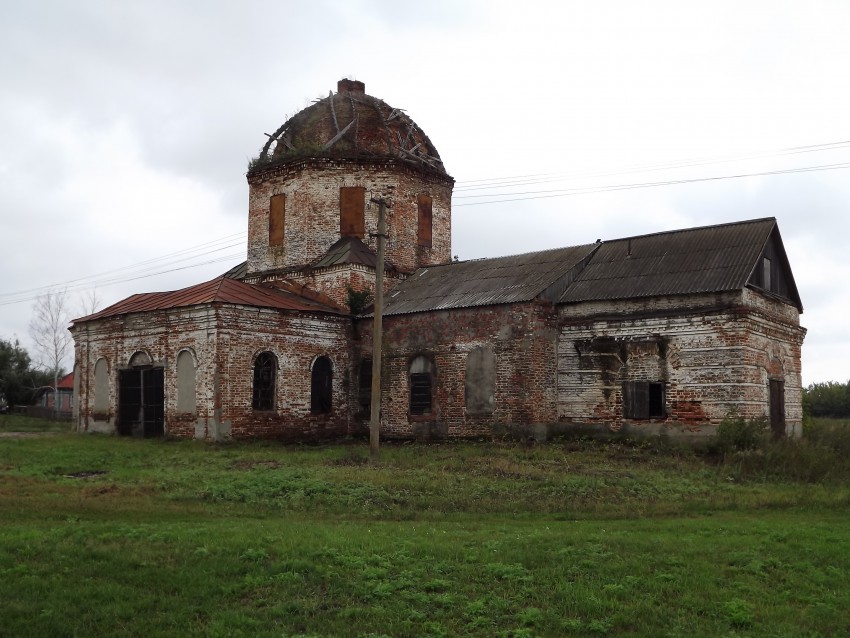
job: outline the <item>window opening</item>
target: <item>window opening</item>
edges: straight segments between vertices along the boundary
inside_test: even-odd
[[[254,365],[253,399],[252,404],[253,410],[269,411],[274,409],[275,384],[276,370],[276,360],[273,354],[269,352],[263,352],[257,358]]]
[[[767,257],[763,257],[763,288],[768,291],[772,290],[771,267],[771,260]]]
[[[417,199],[418,217],[418,233],[417,242],[419,246],[430,248],[432,245],[432,200],[431,196],[424,194],[420,194]]]
[[[311,374],[311,412],[318,414],[325,414],[331,412],[332,402],[332,366],[328,357],[324,356],[320,356],[314,362]]]
[[[411,362],[409,375],[410,385],[410,415],[421,415],[432,413],[433,392],[433,364],[429,359],[423,356],[418,356]]]
[[[628,381],[623,383],[623,418],[642,419],[663,418],[666,416],[665,401],[665,387],[663,382],[633,381]]]
[[[285,194],[277,194],[270,197],[269,224],[269,246],[281,246],[284,244],[285,228]]]
[[[367,416],[371,416],[372,374],[372,359],[363,359],[360,364],[359,370],[358,393],[358,402],[361,413]]]
[[[365,187],[340,187],[340,236],[351,236],[363,238],[365,234]]]

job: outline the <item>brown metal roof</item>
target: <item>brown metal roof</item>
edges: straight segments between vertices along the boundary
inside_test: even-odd
[[[261,285],[250,284],[223,276],[213,280],[175,291],[136,294],[91,315],[74,320],[75,323],[128,314],[216,303],[220,303],[285,310],[326,312],[340,314],[340,310],[292,292]]]
[[[311,265],[312,268],[320,268],[333,266],[341,264],[361,264],[375,269],[377,262],[377,256],[363,241],[356,237],[343,237],[332,245],[325,254],[316,262]]]
[[[668,295],[726,291],[744,288],[776,224],[774,217],[742,222],[632,237],[602,243],[587,265],[560,298],[561,302],[621,299]]]
[[[592,244],[503,257],[459,262],[420,269],[389,292],[386,298],[384,314],[389,315],[527,301],[534,299],[552,289],[562,290],[576,269],[593,251],[596,246]]]

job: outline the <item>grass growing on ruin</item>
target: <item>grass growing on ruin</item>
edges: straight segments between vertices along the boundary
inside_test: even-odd
[[[776,478],[682,450],[650,444],[570,442],[538,446],[484,444],[383,446],[381,466],[368,465],[365,444],[291,448],[264,443],[219,445],[92,436],[60,435],[0,442],[0,635],[503,636],[824,636],[850,633],[850,536],[845,532],[850,505],[850,481],[835,475],[815,480]]]

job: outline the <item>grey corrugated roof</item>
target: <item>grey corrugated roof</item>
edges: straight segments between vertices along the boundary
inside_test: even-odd
[[[496,258],[459,262],[419,269],[409,278],[392,289],[385,299],[384,315],[393,315],[436,310],[529,301],[554,289],[559,293],[568,282],[576,267],[592,253],[596,245],[590,244]]]
[[[622,299],[667,295],[726,291],[744,288],[776,224],[774,217],[742,222],[646,235],[603,242],[586,266],[560,298],[561,302]]]
[[[334,243],[322,257],[310,267],[315,268],[329,267],[340,264],[359,264],[375,268],[377,263],[377,256],[363,241],[356,237],[343,237]]]
[[[563,303],[730,291],[745,288],[772,234],[781,245],[774,217],[720,225],[665,232],[514,256],[455,263],[421,269],[390,291],[385,303],[385,314],[390,315],[526,301],[537,298],[549,299]],[[791,277],[790,281],[790,300],[802,308]]]

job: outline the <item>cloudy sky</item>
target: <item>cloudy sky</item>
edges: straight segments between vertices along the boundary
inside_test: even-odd
[[[213,278],[245,258],[248,161],[286,118],[329,92],[343,76],[365,82],[367,92],[407,111],[432,139],[457,183],[453,207],[453,250],[461,259],[501,255],[674,229],[771,216],[777,217],[805,308],[804,383],[850,379],[850,341],[845,313],[850,309],[850,214],[850,1],[577,2],[345,0],[333,1],[99,0],[4,2],[0,19],[0,338],[18,338],[29,348],[27,326],[34,298],[52,286],[67,289],[74,315],[94,287],[103,307],[135,292],[176,289]]]

